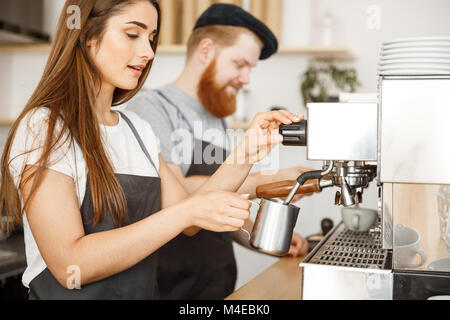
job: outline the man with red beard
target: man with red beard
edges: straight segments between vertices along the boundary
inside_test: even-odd
[[[208,176],[212,176],[227,157],[227,150],[232,150],[227,141],[225,118],[236,112],[236,96],[241,88],[249,83],[250,72],[260,59],[266,59],[277,51],[278,43],[272,32],[260,21],[239,7],[227,4],[215,4],[205,11],[199,19],[188,41],[186,65],[183,71],[176,81],[156,90],[142,92],[127,107],[149,122],[161,141],[161,154],[176,176],[189,192],[193,192],[205,182]],[[233,240],[250,249],[248,237],[244,232],[226,233],[215,233],[203,230],[193,237],[179,236],[159,250],[158,283],[162,299],[223,299],[234,291],[237,273],[232,244]],[[307,169],[298,167],[279,171],[275,174],[251,174],[239,190],[240,194],[248,194],[255,199],[257,186],[283,180],[294,180]],[[289,254],[295,256],[305,255],[308,250],[308,242],[298,235],[294,233]],[[244,228],[251,231],[253,223],[249,220]]]

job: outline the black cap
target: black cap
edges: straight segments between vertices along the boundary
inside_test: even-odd
[[[214,4],[205,11],[199,18],[194,28],[195,29],[211,25],[218,25],[231,26],[244,27],[252,31],[257,34],[264,44],[261,54],[260,59],[263,60],[268,58],[278,51],[278,42],[275,36],[269,28],[262,22],[243,9],[238,6],[229,4]]]

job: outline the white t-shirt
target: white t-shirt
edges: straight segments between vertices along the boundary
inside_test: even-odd
[[[156,169],[149,162],[132,131],[124,119],[120,116],[119,124],[115,126],[108,126],[100,125],[103,145],[116,174],[125,174],[150,177],[158,177],[159,163],[160,143],[149,124],[134,113],[126,110],[122,112],[132,121],[155,165]],[[22,172],[26,165],[33,165],[37,163],[42,153],[42,147],[46,137],[50,110],[46,108],[42,108],[30,113],[19,125],[11,150],[11,156],[10,171],[17,188],[20,182]],[[63,138],[60,147],[50,157],[49,169],[65,174],[74,180],[78,202],[80,209],[84,199],[87,180],[87,170],[81,149],[77,143],[70,143]],[[43,271],[48,268],[40,253],[27,220],[26,211],[23,217],[25,246],[26,251],[27,267],[24,273],[22,281],[25,286],[29,287],[30,282]],[[61,129],[61,123],[57,123],[55,132]],[[24,155],[24,153],[31,150],[32,152]]]

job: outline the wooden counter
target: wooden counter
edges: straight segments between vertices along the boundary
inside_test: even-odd
[[[295,258],[289,257],[285,257],[257,276],[248,283],[226,298],[226,300],[301,300],[301,292],[302,272],[299,265],[305,257]]]

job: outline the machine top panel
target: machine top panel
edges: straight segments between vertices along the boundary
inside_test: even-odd
[[[308,133],[307,137],[308,159],[313,160],[356,161],[377,161],[377,114],[378,105],[375,103],[310,103],[308,106]]]

